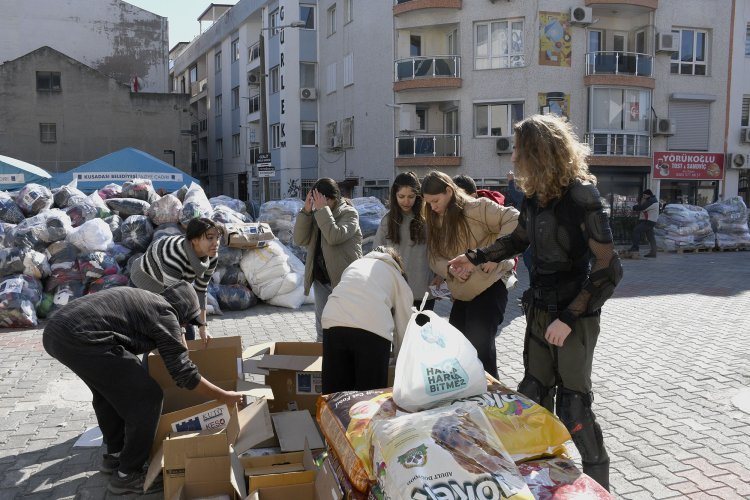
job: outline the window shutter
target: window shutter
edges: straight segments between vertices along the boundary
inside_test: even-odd
[[[670,150],[708,151],[709,142],[709,126],[710,104],[706,102],[672,102],[669,106],[669,118],[675,121],[676,125],[676,134],[668,139],[667,147]]]

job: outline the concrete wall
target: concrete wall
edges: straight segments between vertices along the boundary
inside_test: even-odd
[[[52,172],[62,172],[124,147],[135,147],[169,163],[172,156],[163,154],[165,149],[175,150],[177,167],[189,173],[189,136],[184,136],[179,132],[190,128],[188,96],[176,94],[132,93],[128,87],[48,47],[43,47],[19,59],[0,65],[0,147],[0,154],[22,159]],[[39,92],[36,88],[36,70],[61,72],[61,92]],[[55,143],[40,143],[40,123],[56,123],[57,139]]]
[[[0,45],[0,61],[9,61],[43,46],[49,46],[78,60],[123,83],[130,83],[135,75],[143,80],[143,92],[167,92],[169,43],[167,19],[119,0],[24,0],[3,2],[0,20],[0,31],[2,38]]]

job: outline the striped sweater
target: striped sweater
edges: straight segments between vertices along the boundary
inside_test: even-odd
[[[190,242],[185,236],[178,235],[161,238],[151,243],[145,253],[134,262],[131,268],[131,280],[137,287],[157,293],[161,293],[166,288],[182,280],[192,283],[198,297],[201,309],[206,310],[206,293],[209,282],[218,262],[218,257],[200,259],[196,254]]]

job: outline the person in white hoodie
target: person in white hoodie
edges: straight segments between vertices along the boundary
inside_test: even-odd
[[[400,257],[393,248],[381,246],[350,264],[344,271],[339,282],[330,295],[322,314],[323,342],[322,391],[326,394],[350,390],[366,390],[386,387],[388,382],[388,367],[392,345],[394,358],[398,355],[405,331],[411,315],[413,295],[407,280]]]

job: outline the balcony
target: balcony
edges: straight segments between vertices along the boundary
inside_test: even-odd
[[[454,134],[414,134],[395,137],[396,157],[396,166],[404,167],[419,166],[429,166],[433,167],[444,166],[457,166],[461,165],[460,135]]]
[[[191,103],[198,99],[202,98],[206,96],[207,92],[206,92],[208,87],[207,82],[207,78],[205,78],[197,82],[193,82],[190,84],[191,94]]]
[[[590,133],[585,135],[585,140],[589,145],[594,156],[642,157],[650,158],[651,152],[651,136],[646,134],[622,133],[608,133]]]
[[[260,42],[257,42],[248,48],[248,71],[260,66]]]
[[[395,76],[394,91],[398,91],[425,88],[460,88],[462,84],[460,64],[461,60],[460,56],[451,55],[447,56],[412,57],[398,60],[394,64]]]
[[[586,75],[620,75],[646,77],[653,77],[653,56],[648,54],[635,53],[631,52],[620,52],[599,51],[586,53]]]
[[[394,0],[393,12],[394,16],[417,10],[441,8],[460,9],[462,8],[462,0]]]
[[[260,94],[255,94],[255,95],[248,98],[249,104],[249,106],[248,113],[252,115],[252,114],[257,113],[260,111]]]

